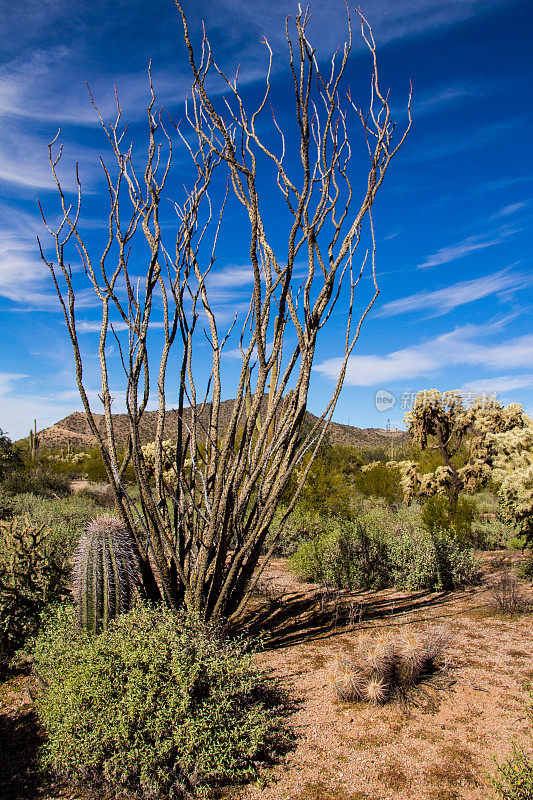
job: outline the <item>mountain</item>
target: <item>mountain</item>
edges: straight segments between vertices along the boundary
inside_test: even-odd
[[[40,447],[63,448],[69,444],[73,447],[90,448],[96,446],[96,438],[90,431],[84,412],[75,412],[51,426],[39,432]],[[357,427],[331,422],[328,428],[328,439],[331,444],[352,445],[360,447],[386,446],[392,439],[399,444],[408,442],[409,438],[405,431],[394,430],[389,432],[374,428],[361,429]],[[157,414],[156,410],[144,413],[141,428],[141,440],[145,443],[152,441],[155,437]],[[113,414],[113,421],[118,445],[124,445],[128,439],[129,423],[127,414]],[[176,438],[177,410],[171,409],[166,412],[164,434],[164,438]],[[220,417],[221,431],[227,427],[233,410],[234,399],[221,402]],[[105,436],[105,419],[103,414],[94,414],[99,429]],[[205,424],[208,417],[209,407],[207,404],[199,420]],[[307,422],[313,425],[318,418],[310,412],[306,412]]]

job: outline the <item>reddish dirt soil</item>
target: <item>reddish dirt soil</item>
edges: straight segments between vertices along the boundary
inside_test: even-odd
[[[531,722],[526,713],[527,685],[533,681],[532,613],[505,615],[494,609],[492,587],[504,570],[514,567],[521,557],[518,553],[495,552],[479,554],[485,576],[480,586],[449,593],[382,591],[328,593],[316,585],[298,582],[285,568],[283,560],[273,561],[265,571],[260,593],[243,624],[243,630],[267,632],[266,648],[256,659],[271,671],[274,681],[295,700],[295,709],[288,719],[297,737],[293,749],[273,768],[264,772],[264,781],[224,792],[226,800],[450,800],[491,798],[485,775],[494,769],[494,759],[503,760],[511,751],[513,742],[531,747]],[[339,703],[332,688],[333,666],[337,657],[349,657],[363,638],[409,630],[420,631],[446,630],[450,635],[446,679],[419,692],[408,706],[391,703],[381,706]],[[32,678],[18,677],[0,686],[0,797],[13,800],[81,798],[64,786],[36,786],[32,764],[39,735],[33,711]],[[533,602],[531,586],[520,584],[522,591]]]

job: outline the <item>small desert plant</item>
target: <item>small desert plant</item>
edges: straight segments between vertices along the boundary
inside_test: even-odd
[[[46,766],[64,777],[116,795],[137,798],[184,798],[221,783],[256,777],[260,761],[274,752],[282,737],[278,711],[272,708],[275,699],[264,674],[253,666],[251,653],[244,643],[224,639],[213,629],[205,628],[193,618],[161,607],[152,609],[138,602],[132,611],[117,618],[99,636],[92,636],[77,626],[72,609],[60,607],[36,643],[36,666],[47,687],[37,700],[40,719],[48,735],[42,755]]]
[[[491,603],[498,611],[504,614],[512,615],[530,610],[532,604],[521,590],[515,578],[506,570],[492,586],[490,595]]]
[[[511,757],[501,764],[497,765],[495,773],[489,777],[488,782],[493,791],[494,797],[498,800],[533,800],[533,762],[531,754],[522,749],[514,747]]]
[[[334,674],[334,689],[338,699],[346,702],[361,701],[381,704],[393,699],[406,699],[411,691],[422,681],[438,673],[442,673],[445,668],[445,652],[449,639],[446,633],[439,632],[432,632],[417,636],[412,636],[405,634],[396,639],[385,637],[378,637],[361,645],[354,658],[338,662]]]
[[[26,517],[19,517],[11,521],[0,524],[0,672],[5,671],[16,651],[26,646],[37,633],[42,615],[48,604],[58,602],[68,591],[69,573],[67,566],[67,552],[55,538],[52,531],[44,525],[37,525]]]
[[[106,515],[101,515],[88,524],[84,534],[81,538],[74,559],[74,597],[77,607],[80,626],[93,633],[106,628],[110,620],[130,609],[139,585],[139,560],[135,540],[120,519]]]
[[[520,578],[529,582],[533,582],[533,555],[529,555],[526,561],[521,565],[517,571]]]

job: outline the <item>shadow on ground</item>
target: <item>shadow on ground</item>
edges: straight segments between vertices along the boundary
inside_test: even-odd
[[[8,714],[0,714],[0,797],[4,800],[35,800],[39,795],[39,785],[37,759],[37,751],[41,741],[36,716],[34,710],[25,710],[15,716]]]
[[[263,634],[266,649],[274,649],[327,638],[352,628],[363,629],[370,623],[376,623],[383,628],[386,624],[397,625],[400,617],[406,614],[437,609],[446,610],[446,605],[454,600],[471,598],[487,590],[479,586],[457,592],[443,592],[426,591],[412,592],[405,596],[391,596],[390,592],[370,591],[348,592],[329,592],[319,588],[277,597],[256,597],[237,624],[239,630],[251,635]]]

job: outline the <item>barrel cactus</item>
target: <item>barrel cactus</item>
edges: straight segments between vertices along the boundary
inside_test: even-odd
[[[123,522],[117,518],[107,515],[101,515],[88,524],[75,553],[73,575],[74,579],[73,594],[78,610],[80,626],[95,634],[106,628],[110,620],[130,609],[139,586],[138,553],[135,541]]]

